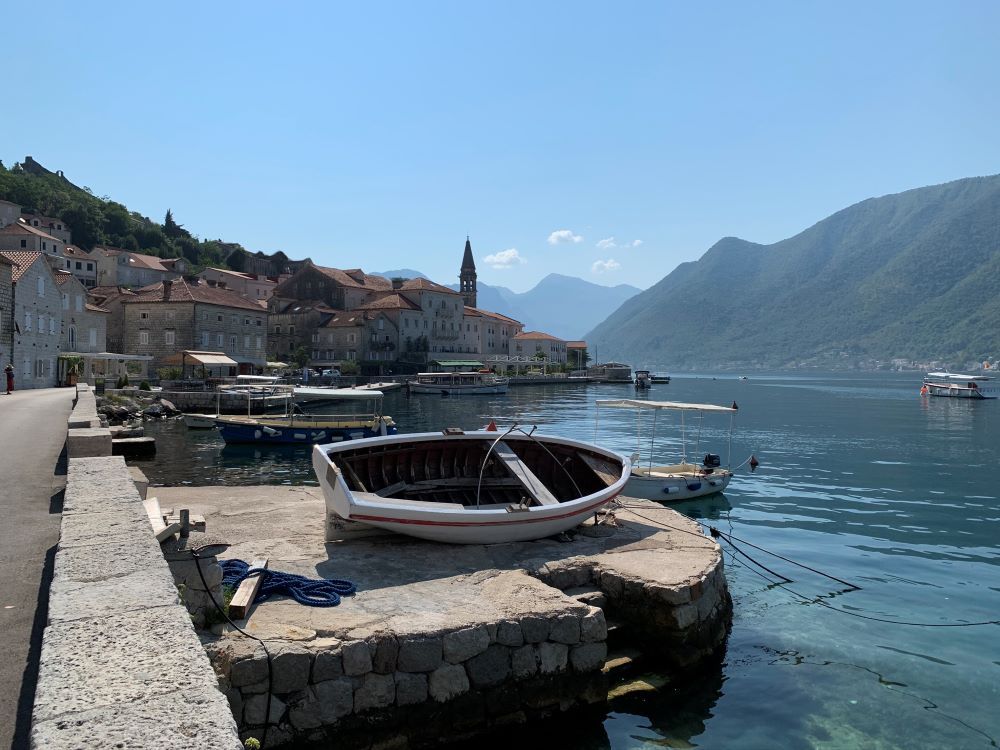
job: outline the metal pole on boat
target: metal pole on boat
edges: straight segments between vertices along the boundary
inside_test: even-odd
[[[683,408],[681,411],[682,440],[682,464],[686,464],[686,437],[685,416]]]
[[[600,408],[599,403],[596,403],[595,422],[594,439],[594,443],[597,444],[599,421],[599,410]]]
[[[655,442],[656,426],[658,414],[658,409],[654,409],[654,419],[651,434],[651,441],[648,465],[648,472],[651,472],[653,454],[654,450]]]
[[[735,416],[735,412],[731,412],[731,418],[729,434],[728,445],[727,468],[731,468],[732,440],[732,433],[734,424]]]

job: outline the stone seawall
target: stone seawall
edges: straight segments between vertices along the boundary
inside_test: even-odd
[[[177,591],[129,471],[121,457],[70,458],[59,547],[55,560],[47,626],[44,632],[33,716],[31,746],[38,749],[126,747],[186,750],[193,748],[238,750],[241,746],[229,707]]]

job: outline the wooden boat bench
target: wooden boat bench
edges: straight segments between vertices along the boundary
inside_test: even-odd
[[[509,471],[520,480],[529,494],[541,505],[558,505],[559,501],[530,469],[513,451],[504,441],[498,441],[494,449],[494,453],[504,464]]]

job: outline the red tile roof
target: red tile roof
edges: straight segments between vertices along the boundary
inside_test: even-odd
[[[338,314],[327,321],[319,327],[324,328],[362,326],[366,318],[364,312],[354,313],[350,313],[343,311],[338,311]]]
[[[14,264],[14,268],[12,271],[12,282],[16,283],[23,275],[38,259],[47,257],[44,253],[33,251],[0,251],[0,255],[4,256],[7,260]]]
[[[64,255],[68,256],[79,257],[90,257],[89,253],[74,245],[66,244],[64,251]]]
[[[313,264],[312,267],[343,286],[355,288],[378,290],[389,290],[393,287],[391,281],[383,277],[365,273],[359,269],[349,269],[345,270],[320,266]]]
[[[419,278],[409,279],[404,282],[400,288],[402,291],[426,291],[461,296],[461,293],[427,279]]]
[[[575,341],[566,341],[567,348],[572,348],[576,349],[581,348],[586,348],[587,346],[586,341],[580,340]]]
[[[524,325],[522,322],[504,315],[490,311],[478,308],[473,308],[466,306],[465,311],[468,316],[472,310],[476,314],[487,317],[493,318],[502,322],[518,326]]]
[[[143,268],[151,270],[162,271],[173,271],[172,265],[179,259],[170,258],[166,258],[125,251],[129,254],[128,262],[131,267]]]
[[[22,223],[16,223],[8,225],[0,230],[1,234],[18,235],[31,234],[41,238],[57,242],[63,241],[56,238],[39,229]]]
[[[122,303],[140,303],[144,304],[190,302],[195,302],[251,310],[262,313],[262,307],[254,301],[231,290],[208,286],[207,284],[192,284],[182,278],[155,284],[136,290],[134,295],[122,298]],[[164,284],[169,284],[169,298],[164,300]]]
[[[397,293],[393,293],[378,298],[357,306],[357,310],[394,310],[398,309],[411,310],[420,310],[421,308],[403,296]]]
[[[88,311],[106,313],[110,313],[110,310],[104,308],[89,302],[84,305]]]
[[[535,331],[530,331],[517,334],[513,337],[516,340],[544,340],[555,341],[565,343],[565,341],[549,334]]]

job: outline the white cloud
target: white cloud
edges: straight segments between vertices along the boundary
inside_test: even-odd
[[[584,238],[580,235],[574,234],[572,230],[566,229],[553,231],[549,236],[547,242],[551,245],[555,245],[563,243],[580,243]]]
[[[528,260],[519,255],[519,251],[515,248],[509,248],[487,256],[483,259],[491,268],[499,270],[507,269],[520,264],[525,264]]]
[[[599,274],[617,270],[621,267],[619,263],[612,258],[605,260],[597,260],[592,265],[592,273]]]
[[[636,239],[632,241],[631,246],[632,248],[638,247],[643,244],[643,240],[640,239]]]
[[[617,247],[614,236],[612,236],[601,240],[596,243],[596,248],[603,250],[611,249]]]

